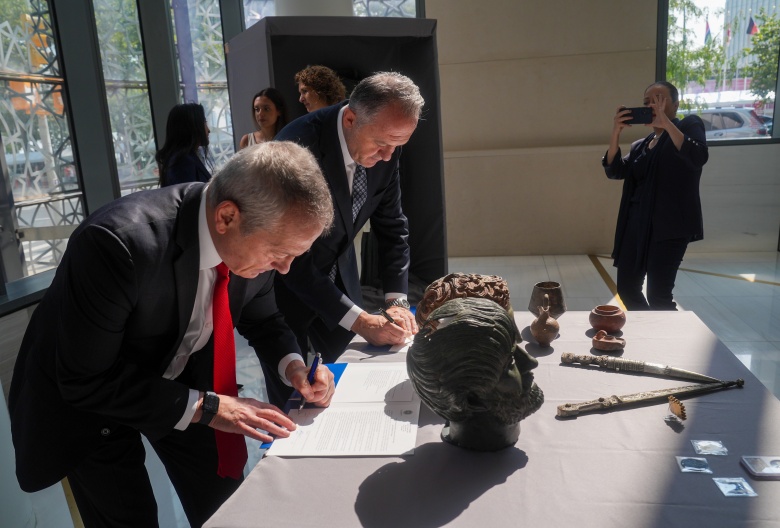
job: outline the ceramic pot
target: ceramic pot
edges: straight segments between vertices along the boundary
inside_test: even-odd
[[[599,330],[593,338],[592,343],[593,348],[597,350],[609,352],[622,351],[625,347],[626,341],[624,339],[609,335],[605,330]]]
[[[552,341],[556,338],[559,332],[560,328],[558,321],[550,315],[549,308],[549,294],[544,294],[544,305],[538,307],[539,317],[534,320],[530,326],[531,334],[541,347],[548,347]]]
[[[563,298],[561,286],[558,282],[548,281],[538,283],[533,287],[531,298],[528,305],[528,310],[536,317],[539,313],[539,307],[543,306],[545,294],[549,296],[549,314],[556,319],[566,312],[566,306]]]
[[[616,306],[606,305],[601,305],[595,307],[591,312],[589,316],[589,321],[592,327],[597,330],[603,330],[608,333],[614,333],[619,331],[626,323],[626,316],[622,309]]]

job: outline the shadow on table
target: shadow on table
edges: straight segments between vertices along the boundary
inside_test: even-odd
[[[526,453],[514,447],[495,452],[483,453],[466,450],[444,443],[429,443],[415,449],[415,454],[400,462],[387,464],[368,477],[360,486],[356,500],[355,509],[362,526],[370,528],[407,526],[428,527],[443,526],[459,516],[475,500],[491,488],[505,482],[512,473],[525,467],[528,461]]]
[[[399,361],[397,354],[397,352],[390,352],[391,347],[387,345],[376,346],[364,342],[359,343],[351,343],[346,352],[357,356],[355,361],[373,360],[384,357]],[[358,356],[358,354],[364,354],[364,356]]]

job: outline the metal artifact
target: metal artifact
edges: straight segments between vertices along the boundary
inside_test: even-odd
[[[741,388],[744,384],[743,378],[732,381],[704,384],[691,385],[680,387],[641,392],[622,396],[614,395],[580,403],[567,403],[557,407],[557,417],[572,417],[586,412],[603,411],[610,411],[621,407],[638,404],[667,401],[669,396],[682,397],[687,397],[736,386]]]
[[[509,312],[496,302],[486,298],[468,297],[451,299],[431,312],[415,337],[406,357],[406,363],[410,381],[415,391],[429,408],[448,422],[441,432],[442,440],[455,446],[478,451],[495,451],[512,446],[518,441],[521,421],[535,412],[542,406],[544,399],[543,391],[536,385],[532,371],[539,362],[524,350],[517,341],[517,325]]]
[[[663,376],[715,383],[722,380],[687,370],[659,364],[609,356],[583,355],[576,355],[569,353],[563,353],[560,361],[564,364],[569,364],[578,363],[584,365],[594,364],[600,367],[617,371],[641,372]]]
[[[680,400],[674,396],[668,396],[669,404],[669,409],[672,414],[681,420],[686,420],[687,416],[684,404]]]
[[[512,314],[512,307],[510,303],[510,294],[507,281],[498,276],[490,275],[455,273],[451,273],[433,282],[426,287],[422,298],[416,308],[415,317],[418,325],[422,326],[427,320],[430,313],[448,301],[457,298],[487,298],[497,303]]]

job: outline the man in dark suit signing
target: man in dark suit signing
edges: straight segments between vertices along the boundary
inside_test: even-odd
[[[374,345],[399,344],[418,330],[407,300],[409,267],[408,222],[402,210],[399,171],[400,147],[407,143],[416,128],[424,101],[417,86],[407,77],[397,73],[384,72],[371,75],[357,84],[348,101],[307,114],[286,126],[274,139],[294,141],[308,148],[319,162],[331,191],[336,211],[333,229],[314,243],[310,252],[295,261],[286,277],[277,279],[277,299],[281,310],[304,350],[308,340],[326,362],[332,362],[342,353],[356,332]],[[369,219],[378,241],[380,268],[387,311],[396,323],[391,325],[383,316],[369,314],[361,309],[362,297],[353,239]],[[273,384],[269,384],[269,401],[283,401],[287,391],[277,383],[283,394],[275,397]]]
[[[156,505],[146,470],[141,435],[146,436],[165,466],[192,526],[200,526],[239,485],[246,458],[244,436],[270,442],[270,434],[286,437],[296,425],[275,406],[235,395],[211,393],[223,368],[217,336],[233,338],[233,324],[266,362],[277,367],[274,375],[302,392],[307,400],[328,406],[334,389],[332,373],[318,368],[314,384],[310,386],[297,342],[276,307],[273,285],[274,274],[287,272],[292,260],[304,253],[332,221],[333,210],[327,186],[312,154],[291,142],[265,144],[239,151],[209,184],[189,183],[134,194],[116,200],[91,214],[72,235],[53,282],[31,318],[16,364],[9,399],[18,480],[25,491],[41,490],[67,476],[85,526],[157,526]],[[244,451],[244,458],[229,471],[223,469],[223,454],[234,456],[240,448],[224,453],[219,438],[227,438]],[[232,385],[235,391],[235,353],[233,349]]]

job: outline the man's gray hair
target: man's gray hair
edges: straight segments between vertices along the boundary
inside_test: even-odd
[[[227,200],[234,202],[240,211],[242,222],[242,234],[248,235],[260,229],[271,230],[278,228],[285,213],[292,212],[302,215],[307,222],[321,225],[324,233],[329,230],[334,216],[332,200],[329,189],[317,161],[308,150],[292,142],[278,141],[263,143],[245,148],[235,154],[221,170],[212,178],[208,190],[207,202],[212,208]]]
[[[367,77],[359,82],[352,92],[349,98],[349,106],[358,116],[358,121],[371,122],[378,112],[387,107],[391,106],[409,119],[419,120],[424,102],[419,89],[410,78],[396,72],[380,72]]]

